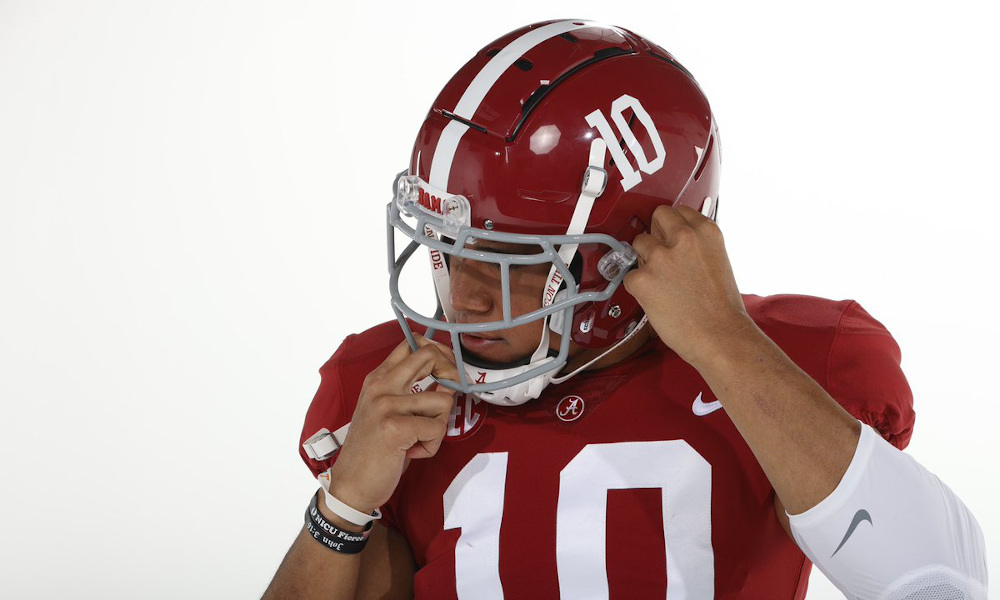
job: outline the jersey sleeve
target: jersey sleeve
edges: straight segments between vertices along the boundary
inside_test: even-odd
[[[852,301],[842,312],[830,349],[827,367],[828,392],[854,417],[871,426],[899,450],[905,448],[911,437],[915,418],[912,393],[901,367],[901,352],[895,340],[885,327],[856,302]]]
[[[345,356],[351,356],[351,346],[357,336],[348,336],[334,354],[320,369],[321,383],[308,409],[300,436],[298,449],[300,456],[315,478],[333,465],[339,454],[334,455],[328,459],[320,461],[309,457],[301,445],[323,427],[332,432],[350,422],[357,404],[360,387],[358,373],[347,373],[344,369],[352,369],[358,366],[345,364]],[[379,523],[390,527],[397,528],[392,508],[387,504],[380,507],[383,516]],[[367,372],[360,376],[366,376]]]

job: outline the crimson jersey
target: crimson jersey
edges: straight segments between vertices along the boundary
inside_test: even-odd
[[[414,584],[416,598],[708,598],[803,598],[811,565],[776,519],[773,489],[750,450],[698,372],[657,340],[626,360],[608,368],[581,373],[561,385],[550,385],[538,399],[516,407],[499,407],[458,395],[446,438],[434,458],[412,461],[383,512],[382,524],[398,529],[408,541],[418,566]],[[911,392],[900,368],[900,351],[890,333],[857,303],[797,295],[743,296],[749,316],[785,353],[855,417],[872,426],[899,449],[908,443],[914,421]],[[364,378],[404,337],[392,321],[348,338],[321,370],[322,382],[308,412],[300,443],[320,429],[336,430],[351,419]],[[329,467],[329,461],[311,461],[300,448],[300,453],[315,476]]]

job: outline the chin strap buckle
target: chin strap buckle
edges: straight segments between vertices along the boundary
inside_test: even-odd
[[[608,181],[608,176],[607,172],[604,168],[593,165],[589,165],[585,172],[582,185],[581,195],[593,198],[597,198],[605,191]]]

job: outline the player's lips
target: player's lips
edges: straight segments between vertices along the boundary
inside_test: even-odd
[[[464,348],[476,354],[483,355],[494,349],[499,347],[504,341],[502,337],[490,337],[467,333],[462,333],[460,336],[461,343]]]

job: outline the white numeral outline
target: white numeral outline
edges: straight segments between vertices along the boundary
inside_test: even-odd
[[[663,166],[666,155],[663,142],[650,116],[637,98],[624,93],[611,104],[611,118],[627,146],[635,157],[640,170],[650,176]],[[619,137],[614,132],[608,120],[600,110],[595,110],[585,117],[587,123],[598,130],[599,135],[604,139],[618,169],[622,176],[621,183],[623,190],[627,191],[641,182],[641,175],[632,168],[619,143]],[[631,109],[646,130],[656,155],[650,160],[624,117],[624,111]]]

